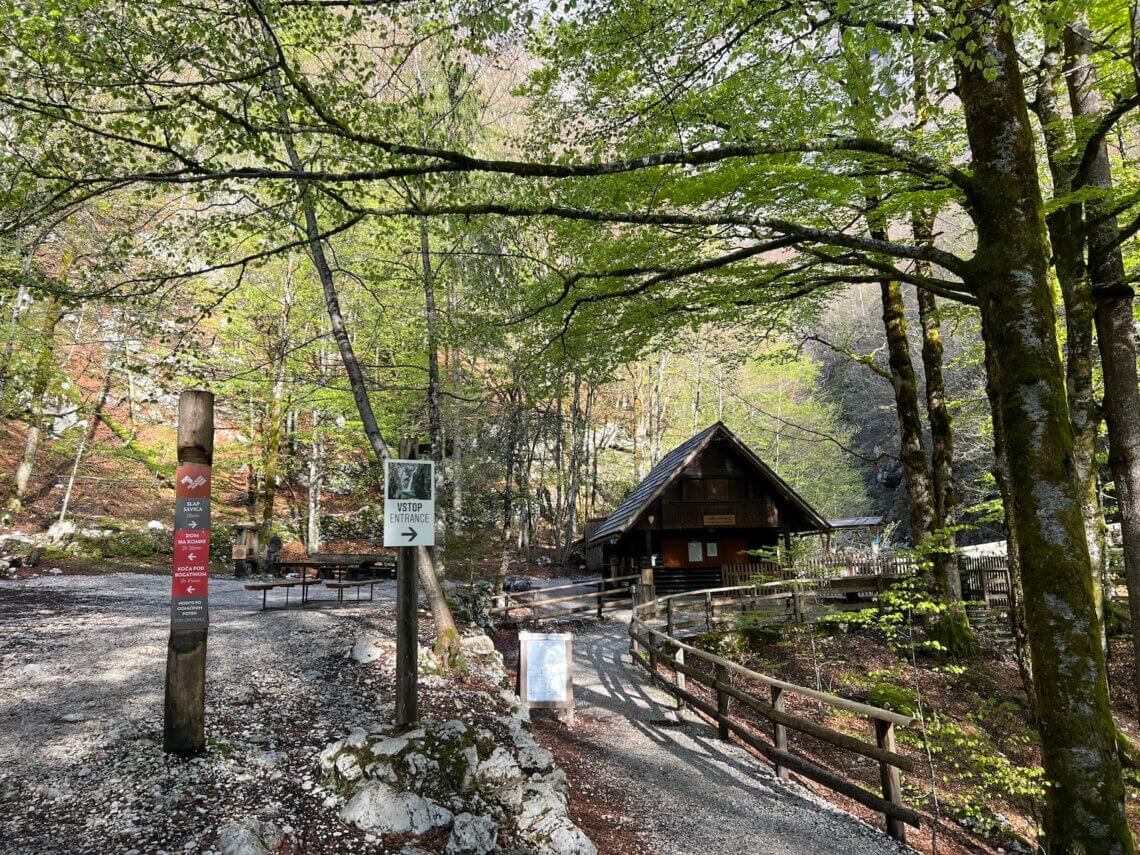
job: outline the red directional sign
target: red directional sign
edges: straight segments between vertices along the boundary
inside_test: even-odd
[[[173,580],[173,593],[174,597],[189,596],[206,596],[208,586],[209,531],[184,530],[175,532],[174,539]]]
[[[171,610],[172,626],[179,629],[205,629],[208,625],[208,575],[209,567],[211,466],[203,464],[188,463],[178,466],[176,477],[176,503]]]

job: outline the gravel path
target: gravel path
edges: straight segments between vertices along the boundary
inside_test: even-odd
[[[640,803],[640,812],[656,834],[660,853],[757,853],[761,855],[879,855],[912,852],[859,820],[828,805],[797,784],[783,782],[741,747],[718,740],[714,729],[689,717],[677,723],[674,702],[663,691],[650,686],[645,671],[629,662],[625,621],[617,620],[576,633],[574,640],[576,714],[589,723],[574,738],[584,740],[607,768]]]
[[[186,762],[161,752],[164,671],[169,620],[170,576],[118,573],[99,576],[61,575],[0,584],[0,853],[125,853],[214,853],[222,825],[252,817],[277,823],[293,850],[316,853],[373,853],[385,850],[375,839],[339,822],[331,793],[322,786],[316,761],[319,751],[353,727],[388,721],[392,710],[391,679],[381,667],[360,667],[344,657],[360,630],[391,626],[394,583],[378,584],[376,601],[366,606],[259,612],[260,598],[232,579],[211,579],[206,709],[208,754]]]

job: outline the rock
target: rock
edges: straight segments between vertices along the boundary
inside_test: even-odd
[[[72,537],[76,533],[77,527],[75,523],[69,520],[55,522],[50,525],[47,531],[47,537],[51,543],[57,544]]]
[[[448,855],[486,855],[497,850],[497,840],[498,826],[490,817],[473,815],[465,812],[456,816],[445,850]]]
[[[282,843],[283,835],[273,822],[263,822],[252,816],[231,822],[219,829],[216,847],[220,855],[268,855]]]
[[[30,680],[41,678],[43,670],[41,665],[37,663],[29,663],[21,669],[23,675]]]
[[[350,653],[351,658],[360,663],[365,664],[375,661],[386,655],[394,655],[395,649],[394,641],[387,639],[372,639],[364,637],[358,637],[355,642]]]
[[[50,568],[48,572],[52,575],[62,575],[63,572],[61,568],[55,567]]]
[[[360,767],[357,757],[353,754],[347,752],[342,754],[335,760],[335,767],[337,772],[343,780],[350,782],[354,781],[363,775],[363,771]]]
[[[151,532],[166,532],[166,525],[160,521],[156,520],[149,520],[146,525],[146,531]]]
[[[475,653],[488,655],[496,652],[493,640],[485,634],[481,633],[474,635],[470,635],[462,637],[460,643],[463,650]]]
[[[521,837],[533,847],[533,851],[542,855],[596,855],[596,848],[586,835],[568,817],[566,797],[559,789],[545,782],[540,782],[526,787],[516,824]]]
[[[452,813],[439,805],[414,793],[397,791],[382,781],[373,781],[367,785],[348,802],[340,813],[341,819],[364,830],[380,834],[399,833],[423,834],[433,828],[446,825],[452,821]]]
[[[279,766],[289,758],[284,751],[265,751],[253,758],[253,764],[262,768],[268,769],[275,768]]]
[[[522,769],[528,772],[546,772],[552,769],[554,765],[554,758],[551,752],[535,744],[520,747],[518,753],[518,762]]]
[[[512,754],[500,746],[496,746],[490,757],[479,764],[477,774],[480,781],[495,786],[503,786],[522,777],[520,766]]]

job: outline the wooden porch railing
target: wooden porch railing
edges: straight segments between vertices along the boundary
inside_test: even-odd
[[[918,722],[916,718],[770,677],[687,643],[677,633],[699,627],[709,632],[738,612],[749,612],[769,604],[797,616],[803,610],[803,594],[796,583],[778,582],[760,586],[733,586],[659,598],[635,607],[629,630],[633,660],[648,671],[652,680],[683,703],[713,719],[723,740],[734,736],[771,761],[781,779],[793,771],[884,815],[888,835],[905,842],[905,825],[920,826],[922,814],[904,805],[901,788],[901,771],[915,771],[915,761],[896,752],[895,727],[912,727]],[[881,796],[793,751],[787,737],[789,729],[815,738],[827,744],[879,762]],[[858,716],[874,726],[874,742],[835,730],[787,711],[787,698],[795,694]],[[742,718],[733,714],[733,701],[768,722],[772,728],[770,740],[765,739]],[[761,697],[731,682],[734,676],[768,688],[768,697]],[[707,688],[714,700],[699,696],[686,685],[689,678]],[[661,669],[673,672],[669,680]]]

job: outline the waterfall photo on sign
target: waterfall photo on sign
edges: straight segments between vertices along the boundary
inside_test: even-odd
[[[390,499],[405,499],[432,500],[432,463],[428,461],[389,461],[386,497]]]

